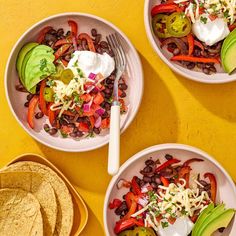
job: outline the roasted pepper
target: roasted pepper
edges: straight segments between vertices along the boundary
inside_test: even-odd
[[[205,173],[204,176],[204,178],[208,178],[210,180],[211,190],[210,189],[211,194],[211,198],[214,203],[216,202],[217,185],[216,179],[214,175],[215,174],[209,173]]]
[[[162,14],[159,14],[155,15],[152,19],[152,24],[153,30],[156,36],[160,38],[164,38],[171,37],[171,36],[168,32],[166,27],[166,23],[167,21],[168,15]]]

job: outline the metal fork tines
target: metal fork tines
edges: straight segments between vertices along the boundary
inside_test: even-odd
[[[125,70],[126,65],[127,61],[126,60],[126,56],[120,40],[116,32],[115,34],[111,34],[106,37],[107,40],[114,54],[114,57],[116,69],[116,75],[114,83],[113,93],[113,97],[114,101],[118,102],[118,83],[120,78],[122,74]]]

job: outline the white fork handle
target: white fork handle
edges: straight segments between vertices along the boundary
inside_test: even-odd
[[[110,175],[114,175],[118,173],[120,162],[120,106],[118,102],[117,102],[111,106],[111,110],[110,127],[110,138],[109,143],[108,162],[108,172]]]

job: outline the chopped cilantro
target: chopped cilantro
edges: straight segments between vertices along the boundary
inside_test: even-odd
[[[47,86],[51,87],[55,85],[55,81],[54,81],[50,79],[50,81],[49,79],[46,83]]]
[[[227,10],[223,13],[225,18],[228,18],[229,16],[229,11]]]
[[[68,136],[69,135],[61,131],[60,132],[63,138],[67,138]]]
[[[162,228],[165,228],[169,226],[169,223],[167,222],[161,222]]]
[[[111,104],[113,101],[113,97],[111,96],[108,100],[107,102]]]
[[[84,77],[84,75],[81,69],[77,68],[78,75],[81,77]]]
[[[150,202],[151,201],[155,201],[157,198],[157,197],[154,191],[149,191],[148,194]]]
[[[187,213],[189,212],[185,211],[185,209],[182,209],[181,212],[181,214],[186,215],[187,215]]]
[[[200,20],[201,22],[205,24],[207,23],[207,18],[202,16],[201,15]]]
[[[78,61],[75,61],[73,65],[73,67],[78,67]]]

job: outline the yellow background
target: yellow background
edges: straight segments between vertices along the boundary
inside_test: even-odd
[[[152,49],[145,33],[143,18],[144,0],[27,0],[0,0],[0,74],[1,78],[0,83],[0,166],[4,165],[17,155],[27,152],[33,152],[45,156],[64,172],[63,173],[70,179],[84,199],[89,209],[89,221],[81,236],[104,235],[102,217],[104,195],[110,178],[107,173],[107,146],[91,152],[72,154],[53,150],[38,143],[29,136],[18,124],[10,111],[5,97],[4,86],[4,72],[7,59],[14,44],[24,31],[33,24],[44,18],[57,13],[73,11],[84,12],[98,15],[110,21],[119,27],[130,39],[138,51],[142,61],[145,79],[144,97],[138,114],[132,124],[121,137],[121,159],[122,163],[135,153],[151,145],[169,142],[179,142],[199,147],[215,157],[227,170],[236,181],[235,161],[236,153],[236,83],[217,85],[209,85],[192,82],[173,73],[158,57]]]

